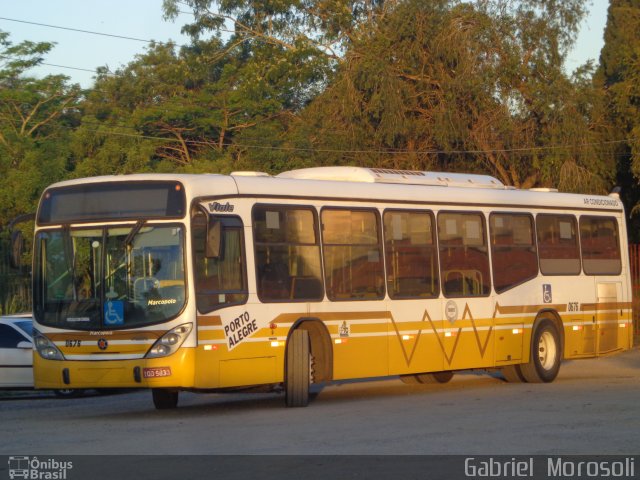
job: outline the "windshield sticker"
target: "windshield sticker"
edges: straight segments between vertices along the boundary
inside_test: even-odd
[[[114,326],[124,325],[124,310],[122,301],[116,301],[108,300],[104,306],[104,319],[105,325]]]
[[[245,312],[229,321],[223,320],[222,322],[225,336],[227,340],[228,349],[231,351],[239,344],[256,333],[258,330],[257,320],[251,319],[249,313],[245,311]]]
[[[88,317],[68,317],[67,320],[67,322],[75,323],[76,322],[90,322],[90,318]]]

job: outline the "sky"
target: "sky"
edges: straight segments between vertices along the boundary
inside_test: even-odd
[[[191,15],[183,13],[174,22],[162,19],[162,0],[0,0],[0,30],[11,33],[10,39],[15,45],[23,40],[56,42],[56,47],[44,58],[46,63],[59,66],[42,66],[29,72],[33,76],[43,76],[49,74],[65,74],[86,89],[93,84],[93,73],[64,67],[92,70],[100,66],[107,66],[113,71],[133,60],[135,55],[144,53],[147,42],[100,36],[16,22],[9,19],[98,32],[147,40],[165,41],[172,40],[179,44],[189,44],[189,39],[180,33],[181,26],[190,21]],[[566,68],[570,72],[591,58],[597,63],[603,43],[603,34],[607,16],[608,0],[592,0],[588,17],[582,24],[575,48],[568,56]]]

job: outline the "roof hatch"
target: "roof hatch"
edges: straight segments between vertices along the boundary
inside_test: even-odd
[[[496,178],[486,175],[416,171],[389,169],[356,167],[339,166],[337,167],[319,167],[293,170],[281,173],[277,177],[282,178],[299,179],[345,181],[356,182],[381,183],[439,186],[506,189],[505,185]]]

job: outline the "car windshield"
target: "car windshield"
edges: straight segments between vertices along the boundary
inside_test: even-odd
[[[47,230],[39,232],[36,239],[34,278],[34,313],[38,321],[44,325],[87,330],[125,328],[162,322],[175,317],[182,309],[185,299],[185,280],[183,246],[183,228],[175,225],[153,225],[140,223],[134,226],[104,228]]]

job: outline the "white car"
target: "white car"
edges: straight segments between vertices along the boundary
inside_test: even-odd
[[[32,315],[28,313],[0,317],[0,389],[30,389],[34,387],[33,364]],[[54,390],[55,395],[63,397],[71,397],[80,396],[84,391],[68,389],[70,390]]]
[[[33,370],[32,365],[33,361],[32,324],[32,318],[30,314],[17,314],[19,315],[4,316],[0,317],[0,388],[33,388]]]

